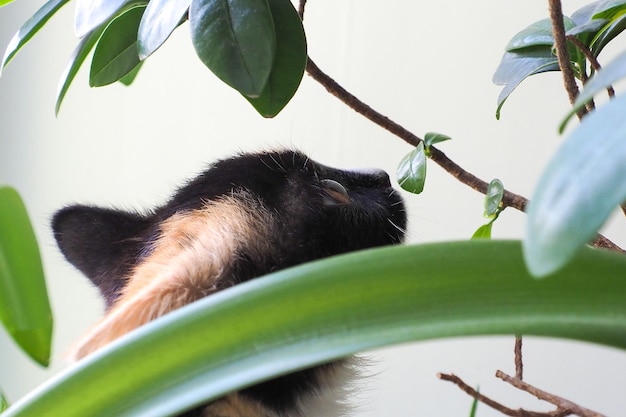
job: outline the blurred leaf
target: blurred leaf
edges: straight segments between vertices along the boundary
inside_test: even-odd
[[[425,134],[424,140],[425,150],[427,155],[431,154],[430,153],[430,147],[433,145],[444,141],[451,140],[451,137],[450,137],[446,135],[434,132],[429,132]]]
[[[547,18],[534,23],[518,33],[510,40],[505,49],[508,52],[516,51],[522,49],[540,46],[547,46],[552,48],[554,42],[551,19]],[[575,27],[575,23],[567,17],[564,17],[564,23],[566,31]]]
[[[15,0],[0,0],[0,7],[1,7],[13,2]]]
[[[396,173],[399,185],[405,190],[417,194],[423,192],[426,176],[426,157],[424,149],[424,143],[420,142],[413,151],[409,153],[401,160]]]
[[[5,397],[1,390],[0,393],[0,413],[4,412],[9,406],[8,402]]]
[[[570,261],[583,245],[591,239],[609,215],[626,197],[626,116],[626,96],[622,95],[612,100],[586,117],[555,154],[539,181],[528,209],[527,231],[524,243],[526,262],[534,275],[541,276],[551,273]]]
[[[38,246],[26,209],[20,196],[12,187],[0,186],[0,320],[16,343],[34,360],[46,367],[49,362],[52,332],[52,315],[48,299],[43,269]]]
[[[62,6],[66,4],[69,0],[50,0],[43,5],[33,16],[26,21],[16,34],[12,38],[7,47],[1,64],[0,65],[0,73],[5,66],[10,62],[15,55],[46,23]]]
[[[55,114],[58,115],[63,100],[71,84],[82,64],[104,31],[104,26],[87,35],[80,42],[73,52],[65,68],[58,85],[57,93],[57,97],[55,109]]]
[[[139,61],[141,62],[127,74],[120,79],[119,81],[126,86],[130,86],[134,81],[138,75],[139,71],[143,65],[143,61]]]
[[[490,222],[479,227],[474,233],[471,238],[472,239],[491,239],[491,233],[493,222],[494,221],[490,221]]]
[[[253,98],[258,97],[263,93],[271,71],[276,53],[276,38],[272,16],[267,0],[192,0],[189,13],[192,42],[201,61],[220,79],[244,95]]]
[[[139,26],[138,35],[138,48],[140,60],[144,60],[160,47],[169,37],[174,30],[178,27],[189,8],[191,0],[151,0],[148,4]]]
[[[591,42],[590,48],[596,57],[597,57],[607,44],[626,29],[626,15],[621,15],[616,19],[607,24],[599,31]]]
[[[74,23],[75,29],[75,33],[78,38],[82,38],[113,19],[121,12],[125,9],[140,5],[146,5],[149,0],[77,0]]]
[[[495,215],[499,210],[502,200],[504,192],[504,187],[502,183],[499,179],[494,179],[489,183],[485,197],[484,205],[485,209],[484,214],[485,217],[490,217]]]
[[[479,402],[478,399],[474,398],[472,402],[472,407],[471,405],[470,413],[469,417],[476,417],[477,410]],[[478,392],[480,392],[480,388],[478,386],[476,390]]]
[[[274,62],[266,87],[258,98],[251,98],[244,96],[263,117],[275,117],[291,99],[295,93],[302,79],[307,61],[307,47],[305,35],[301,20],[293,6],[290,0],[268,0],[273,19],[276,33],[276,54]]]
[[[593,18],[597,18],[613,20],[626,13],[626,0],[607,0],[599,3],[594,10]]]
[[[559,132],[563,132],[568,122],[577,111],[581,109],[598,93],[605,90],[612,85],[621,79],[626,77],[626,51],[624,51],[608,64],[598,71],[588,80],[583,89],[577,97],[571,109],[559,126]]]
[[[110,84],[119,80],[140,64],[137,47],[137,32],[145,7],[136,7],[128,10],[112,21],[106,28],[97,45],[92,59],[89,83],[91,87],[98,87]]]
[[[3,417],[107,417],[172,415],[235,390],[273,377],[366,350],[404,342],[465,335],[517,334],[572,338],[626,348],[626,257],[602,251],[588,249],[581,252],[572,265],[547,280],[532,280],[525,270],[519,243],[479,240],[381,248],[334,257],[285,270],[244,283],[193,303],[142,327],[68,369],[27,398],[15,403]]]
[[[506,52],[503,56],[501,61],[493,77],[494,85],[505,85],[498,98],[497,103],[496,118],[499,119],[501,108],[508,97],[519,84],[529,76],[548,71],[558,71],[559,67],[557,57],[552,54],[551,47],[530,47],[516,52]]]

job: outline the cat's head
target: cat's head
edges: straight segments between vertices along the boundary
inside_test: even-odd
[[[275,151],[255,154],[244,154],[219,161],[178,190],[168,202],[147,214],[78,205],[65,208],[56,213],[53,220],[54,234],[63,255],[97,286],[110,308],[139,270],[145,275],[158,274],[177,263],[197,275],[209,274],[206,264],[212,263],[221,275],[211,289],[217,290],[266,273],[304,262],[340,253],[402,242],[406,225],[406,215],[401,197],[391,186],[388,175],[382,170],[356,171],[339,170],[322,165],[295,151]],[[198,291],[213,292],[210,288],[203,288]]]

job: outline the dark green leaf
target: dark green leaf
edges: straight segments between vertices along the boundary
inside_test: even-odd
[[[534,275],[541,276],[551,273],[570,261],[582,246],[591,239],[612,211],[622,202],[626,200],[626,119],[626,94],[612,100],[586,117],[555,154],[539,181],[528,209],[527,231],[524,246],[527,263]]]
[[[83,38],[73,52],[66,66],[62,75],[58,86],[55,113],[58,115],[63,100],[68,90],[80,67],[102,34],[104,27],[102,27]]]
[[[91,64],[89,84],[93,87],[97,87],[110,84],[119,80],[140,64],[137,47],[137,34],[139,26],[145,7],[136,7],[130,9],[118,17],[109,24],[102,35],[95,49]]]
[[[47,367],[49,361],[52,331],[52,315],[48,299],[43,269],[38,246],[26,209],[19,194],[12,187],[0,186],[0,320],[16,343],[34,360]]]
[[[292,4],[289,0],[269,0],[270,7],[275,27],[277,44],[276,45],[276,54],[273,66],[268,81],[264,90],[258,98],[251,98],[244,96],[263,117],[274,117],[281,111],[294,95],[302,79],[307,61],[307,45],[302,22]]]
[[[571,266],[546,280],[532,280],[525,270],[519,243],[479,240],[384,248],[349,254],[303,265],[244,283],[201,300],[148,324],[67,370],[33,395],[14,404],[3,417],[115,417],[172,415],[226,393],[273,377],[365,350],[403,342],[464,335],[517,334],[573,338],[626,348],[626,257],[598,250],[584,249]]]
[[[472,239],[490,239],[491,237],[491,233],[492,229],[493,221],[490,221],[490,222],[479,227],[474,233],[471,238]]]
[[[599,3],[594,10],[593,18],[598,19],[606,19],[613,20],[626,13],[626,0],[607,0]]]
[[[271,71],[276,53],[276,38],[272,16],[267,0],[192,0],[189,13],[192,41],[199,58],[217,77],[244,95],[250,97],[258,97],[263,93]]]
[[[577,98],[570,111],[566,116],[559,127],[559,131],[563,132],[568,122],[574,114],[585,106],[595,95],[609,87],[621,79],[626,77],[626,52],[623,52],[612,61],[597,72],[590,78]]]
[[[45,24],[62,6],[66,4],[69,0],[51,0],[46,3],[27,21],[24,24],[15,35],[14,35],[6,49],[0,68],[0,74],[4,67],[8,64],[15,55]]]
[[[552,24],[549,18],[534,23],[517,34],[510,40],[505,49],[508,52],[510,52],[531,47],[544,46],[552,47],[554,40],[552,32]],[[576,24],[570,19],[564,16],[564,24],[566,30],[572,29]]]
[[[489,183],[485,197],[484,205],[485,209],[484,214],[485,217],[491,217],[497,214],[500,208],[504,192],[504,187],[502,183],[499,179],[494,179]]]
[[[479,401],[478,400],[477,398],[474,398],[472,402],[472,407],[471,405],[470,413],[469,417],[476,417],[477,410]],[[476,390],[478,392],[480,392],[480,390],[478,386]]]
[[[618,35],[623,32],[626,28],[626,15],[620,15],[619,17],[603,27],[596,35],[592,41],[590,47],[593,52],[595,56],[598,56],[605,46]]]
[[[429,132],[425,134],[424,138],[424,142],[426,153],[429,154],[430,147],[433,145],[444,141],[451,140],[451,137],[450,137],[446,135],[434,132]]]
[[[497,85],[504,85],[497,101],[496,119],[499,119],[501,108],[508,97],[513,91],[523,80],[532,75],[549,71],[559,71],[558,59],[552,54],[551,47],[536,47],[534,48],[528,48],[515,52],[506,52],[503,56],[501,61],[493,77],[493,82]]]
[[[74,24],[76,36],[82,38],[86,36],[97,28],[113,19],[119,12],[133,4],[140,3],[135,0],[77,0]],[[146,4],[147,0],[142,3]]]
[[[134,81],[138,75],[139,71],[143,65],[143,61],[141,61],[138,65],[127,74],[119,80],[120,82],[126,86],[130,86]]]
[[[420,142],[413,151],[409,153],[401,160],[396,173],[399,185],[405,190],[417,194],[423,192],[426,176],[426,157],[424,147],[424,143]]]
[[[138,33],[138,48],[140,60],[144,60],[160,47],[169,37],[174,30],[178,27],[189,8],[191,0],[151,0],[148,5],[142,18]]]

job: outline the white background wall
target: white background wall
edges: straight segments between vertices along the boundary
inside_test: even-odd
[[[15,59],[0,77],[0,181],[17,187],[30,210],[42,250],[55,319],[54,358],[51,370],[43,370],[26,359],[0,329],[0,386],[12,402],[65,366],[62,357],[69,344],[95,321],[102,310],[96,293],[74,269],[64,262],[54,243],[48,224],[53,212],[67,203],[80,202],[142,209],[163,202],[175,186],[201,170],[207,162],[237,151],[283,145],[300,147],[317,160],[340,167],[379,166],[393,173],[398,161],[411,147],[348,109],[307,76],[287,109],[273,120],[262,119],[237,93],[220,83],[196,58],[185,25],[146,63],[135,85],[88,89],[86,68],[80,72],[57,119],[53,111],[57,81],[76,42],[71,27],[74,5],[68,5]],[[333,1],[310,0],[305,21],[311,57],[350,91],[420,136],[429,131],[444,132],[455,139],[440,146],[452,159],[486,180],[498,176],[510,190],[529,196],[538,175],[560,140],[555,127],[568,106],[558,72],[530,78],[506,103],[500,122],[493,117],[499,88],[490,81],[509,37],[530,23],[547,16],[547,2],[487,0],[438,2],[350,0]],[[361,395],[358,416],[468,416],[471,400],[450,384],[436,380],[436,372],[453,372],[514,408],[521,406],[547,409],[526,395],[518,393],[492,377],[497,368],[512,372],[512,336],[424,342],[376,351],[368,390]],[[612,349],[573,342],[526,338],[526,380],[609,415],[625,415],[624,380],[626,353]],[[468,238],[482,222],[482,198],[431,163],[426,191],[420,196],[405,195],[410,207],[410,241],[425,242]],[[13,34],[42,2],[18,1],[0,10],[0,48],[4,48]],[[493,228],[495,238],[520,238],[525,216],[507,209]],[[624,219],[617,219],[606,233],[617,242],[626,245]],[[567,1],[564,10],[569,14],[586,1]],[[498,415],[481,405],[479,415],[485,417]]]

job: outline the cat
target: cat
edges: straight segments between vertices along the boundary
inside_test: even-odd
[[[278,150],[265,152],[241,154],[218,161],[178,190],[168,202],[146,214],[74,204],[60,210],[53,216],[52,229],[59,247],[65,258],[92,281],[104,299],[106,311],[102,320],[81,339],[73,354],[74,359],[82,358],[128,332],[170,311],[231,286],[274,271],[313,260],[356,250],[401,243],[404,238],[407,220],[402,197],[392,188],[388,174],[381,170],[346,171],[323,166],[296,150]],[[291,374],[253,386],[182,414],[186,417],[296,417],[313,415],[312,408],[326,406],[324,393],[337,388],[341,375],[351,367],[351,360],[342,360]]]

